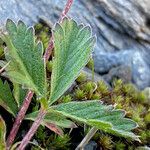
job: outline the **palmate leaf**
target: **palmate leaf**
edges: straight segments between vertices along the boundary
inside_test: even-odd
[[[5,140],[6,132],[6,126],[4,121],[0,115],[0,150],[6,150],[6,144]]]
[[[91,53],[96,40],[95,36],[92,36],[91,29],[89,26],[78,25],[74,20],[66,18],[64,18],[62,22],[59,24],[58,22],[55,26],[54,31],[53,29],[54,45],[54,56],[52,69],[51,86],[51,90],[49,102],[51,104],[57,100],[71,85],[78,75],[80,71],[86,64],[87,63]]]
[[[52,110],[49,110],[49,111],[46,115],[42,123],[43,125],[47,126],[49,124],[54,124],[60,127],[67,128],[74,128],[77,126],[70,120],[66,119],[66,117],[59,113]],[[40,111],[35,111],[37,112],[33,112],[27,115],[26,114],[26,118],[25,119],[34,121],[36,118],[39,112]]]
[[[4,75],[9,77],[13,82],[18,83],[29,89],[33,90],[37,95],[44,97],[46,93],[46,71],[44,61],[42,57],[43,51],[43,47],[41,43],[35,43],[34,32],[32,26],[31,28],[27,28],[25,24],[21,21],[19,21],[17,25],[12,21],[8,19],[6,24],[6,28],[8,32],[8,35],[4,36],[3,39],[6,43],[8,49],[5,50],[5,57],[8,63],[9,61],[10,63],[8,67],[6,67],[6,71]]]
[[[42,125],[43,125],[50,129],[50,130],[55,132],[56,133],[60,135],[63,135],[63,130],[59,127],[66,128],[76,128],[76,125],[70,120],[69,120],[64,116],[57,112],[50,110],[46,115],[44,119],[41,124]],[[24,119],[35,121],[36,118],[39,112],[40,111],[36,111],[36,112],[31,113],[25,116],[27,117]]]
[[[110,133],[125,137],[129,137],[135,140],[139,140],[137,136],[133,133],[132,134],[131,130],[137,127],[137,124],[133,121],[129,119],[124,117],[125,116],[125,112],[123,110],[113,109],[115,108],[111,105],[106,105],[102,104],[102,102],[95,100],[90,100],[92,101],[76,102],[71,102],[51,107],[56,111],[60,113],[66,117],[76,120],[95,127],[104,131],[108,133]]]
[[[18,109],[17,104],[12,94],[12,90],[11,92],[8,82],[6,81],[5,80],[4,84],[0,78],[0,106],[2,106],[4,108],[10,113],[14,116],[17,114]]]

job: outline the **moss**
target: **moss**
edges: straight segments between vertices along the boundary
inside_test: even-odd
[[[124,97],[122,95],[116,96],[118,95],[112,95],[112,96],[111,100],[116,103],[118,104],[124,102]]]
[[[62,136],[55,135],[51,135],[46,142],[46,146],[50,149],[55,150],[66,150],[70,149],[68,148],[70,145],[70,138],[68,134],[66,134]]]
[[[37,40],[38,40],[42,41],[44,49],[44,51],[47,47],[49,42],[50,36],[50,28],[46,26],[42,25],[44,24],[39,23],[34,26],[36,35],[37,36]]]
[[[135,150],[134,146],[128,146],[128,150]]]
[[[78,100],[85,100],[85,95],[84,91],[80,89],[76,89],[75,92],[75,98]]]
[[[147,102],[149,106],[150,104],[150,87],[148,87],[144,89],[143,92],[145,94],[146,98],[146,104]]]
[[[98,142],[100,144],[100,148],[101,147],[105,150],[112,150],[113,148],[113,142],[111,137],[107,135],[101,135]]]
[[[42,141],[42,143],[45,143],[47,135],[45,131],[45,127],[41,126],[40,126],[35,134],[36,140],[40,142]]]
[[[72,99],[71,95],[65,95],[67,96],[63,96],[61,99],[61,103],[65,103],[73,101],[72,100]]]
[[[86,95],[87,100],[88,99],[92,99],[91,98],[95,90],[96,85],[95,84],[94,82],[89,81],[87,82],[81,86],[81,88],[84,92]]]
[[[87,77],[85,73],[81,72],[77,79],[75,80],[79,83],[81,83],[86,81],[87,79]]]
[[[97,82],[97,92],[101,93],[102,96],[106,96],[110,93],[109,92],[108,86],[103,82],[105,81],[100,80],[102,81]]]
[[[142,129],[140,133],[139,131],[140,140],[141,140],[143,144],[147,142],[147,135],[146,131],[142,131]]]
[[[51,73],[52,71],[52,61],[48,61],[46,65],[47,69],[47,71]]]
[[[40,126],[37,131],[35,135],[35,137],[38,142],[39,143],[41,143],[38,145],[45,149],[49,148],[47,149],[60,150],[68,150],[68,148],[70,145],[70,136],[67,134],[66,134],[62,136],[57,135],[53,133],[54,134],[49,135],[47,131],[46,132],[45,127],[41,126]],[[32,149],[36,149],[38,147],[33,146]]]
[[[145,115],[144,120],[146,124],[150,124],[150,112],[149,112]]]
[[[112,85],[113,89],[113,93],[117,95],[122,95],[123,84],[122,80],[114,80]]]
[[[90,69],[93,70],[94,66],[94,62],[93,58],[90,58],[90,59],[86,66]]]
[[[95,92],[97,93],[92,94],[91,99],[94,100],[100,100],[102,97],[101,93]]]
[[[125,150],[126,145],[122,142],[120,141],[118,142],[116,142],[115,145],[115,149],[118,150]]]

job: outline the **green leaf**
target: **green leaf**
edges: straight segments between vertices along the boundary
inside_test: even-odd
[[[82,68],[85,66],[88,61],[90,56],[96,40],[95,36],[92,36],[91,29],[89,26],[78,25],[74,20],[66,18],[64,18],[62,22],[59,24],[58,22],[55,26],[54,31],[53,29],[54,45],[54,56],[52,69],[51,86],[51,93],[49,101],[50,104],[54,103],[71,85],[73,82],[77,77]]]
[[[12,90],[11,92],[8,82],[6,81],[5,80],[4,84],[0,78],[0,106],[2,106],[4,108],[10,113],[14,116],[17,114],[18,109],[17,104],[12,94]]]
[[[18,83],[29,89],[33,90],[35,93],[42,97],[44,97],[46,93],[46,71],[44,61],[42,57],[43,51],[43,47],[41,42],[35,44],[34,31],[32,27],[28,28],[26,26],[22,21],[19,21],[17,25],[12,21],[8,19],[6,24],[6,28],[8,32],[8,35],[4,36],[3,39],[6,43],[8,49],[5,50],[5,57],[8,63],[10,60],[10,63],[8,67],[6,67],[6,72],[2,75],[4,75],[10,78],[13,82]]]
[[[0,115],[0,150],[6,150],[6,144],[5,140],[6,132],[6,126],[4,121]]]
[[[67,119],[66,118],[66,117],[59,113],[51,110],[49,110],[49,111],[46,115],[42,123],[42,125],[48,126],[46,125],[50,124],[54,124],[60,127],[67,128],[75,128],[76,126],[73,122]],[[36,118],[39,112],[40,111],[36,111],[36,112],[31,113],[27,115],[26,114],[26,118],[24,119],[35,121]]]
[[[54,110],[60,113],[66,117],[76,120],[95,127],[104,131],[110,133],[125,137],[129,137],[136,140],[139,140],[137,136],[133,133],[132,134],[131,130],[137,127],[137,124],[133,121],[127,118],[124,118],[125,114],[126,113],[122,110],[114,109],[115,108],[111,105],[106,105],[102,104],[102,102],[95,100],[90,100],[92,101],[76,102],[71,102],[54,106],[50,108],[54,108]]]
[[[22,88],[21,85],[20,85],[17,83],[13,83],[13,94],[17,103],[19,109],[21,107],[24,99],[27,93],[27,90]]]

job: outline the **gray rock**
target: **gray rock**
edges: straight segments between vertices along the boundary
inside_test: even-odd
[[[128,66],[121,65],[121,66],[116,67],[111,69],[108,74],[103,76],[103,77],[106,82],[111,84],[112,83],[114,79],[120,79],[125,83],[130,83],[132,79],[131,68]]]
[[[115,52],[111,53],[107,52],[107,54],[105,53],[99,53],[98,62],[100,63],[95,62],[95,69],[97,72],[104,73],[109,72],[110,69],[114,67],[121,66],[119,65],[128,66],[130,69],[131,67],[132,77],[132,81],[141,89],[150,85],[150,67],[146,62],[144,58],[143,53],[138,52],[140,51],[125,50],[123,51]],[[120,78],[122,77],[120,76],[119,76]],[[113,76],[112,74],[111,76]],[[107,76],[106,77],[107,79]]]
[[[87,78],[87,80],[92,80],[93,76],[93,74],[91,70],[88,68],[86,67],[81,71],[86,74]],[[102,76],[101,76],[98,74],[94,72],[94,81],[97,82],[101,80],[103,80],[107,85],[107,81],[106,83],[105,81]]]
[[[97,146],[97,143],[95,141],[91,141],[85,146],[84,150],[96,150]]]
[[[73,18],[80,22],[87,23],[91,25],[95,34],[97,35],[97,43],[95,47],[93,55],[95,62],[96,71],[100,73],[107,72],[112,68],[119,65],[130,64],[127,66],[131,67],[132,73],[133,82],[141,89],[147,86],[150,86],[150,80],[148,74],[150,71],[150,60],[149,62],[150,54],[150,0],[111,0],[76,0],[70,11],[68,15]],[[10,18],[16,21],[20,19],[27,23],[28,25],[32,25],[36,23],[40,18],[44,18],[50,21],[50,24],[54,24],[57,20],[65,4],[66,0],[48,0],[50,1],[42,0],[1,0],[0,3],[0,17],[1,15],[0,24],[2,28],[7,18]]]

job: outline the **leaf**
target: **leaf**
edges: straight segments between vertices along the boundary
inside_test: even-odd
[[[0,150],[6,150],[6,144],[5,140],[6,132],[6,126],[4,121],[0,115]]]
[[[35,43],[34,32],[32,27],[28,28],[26,26],[22,21],[19,21],[17,25],[12,21],[8,19],[6,24],[6,28],[8,32],[8,35],[4,36],[3,39],[6,43],[8,49],[5,50],[5,57],[8,63],[10,60],[10,63],[8,67],[6,67],[6,72],[2,74],[10,78],[13,82],[18,83],[29,89],[33,90],[34,92],[40,96],[44,97],[46,93],[46,71],[44,61],[42,57],[43,51],[43,47],[41,42],[37,43]]]
[[[133,121],[127,118],[124,118],[125,114],[124,110],[114,109],[115,108],[111,105],[106,105],[102,104],[102,102],[95,100],[90,100],[92,101],[76,102],[71,102],[54,106],[50,108],[54,108],[54,110],[60,113],[66,117],[69,118],[76,120],[95,127],[104,131],[110,133],[125,137],[129,137],[135,139],[135,140],[139,140],[137,136],[133,133],[132,134],[131,130],[137,127],[137,124]]]
[[[73,122],[67,119],[64,116],[57,112],[55,112],[51,110],[49,110],[49,111],[46,115],[42,123],[44,125],[48,127],[48,125],[52,124],[55,125],[60,126],[58,127],[69,128],[75,128],[76,126]],[[27,115],[26,115],[25,119],[35,121],[36,118],[39,112],[40,111],[36,111],[36,112],[31,113]]]
[[[13,94],[17,103],[19,109],[21,107],[24,99],[27,93],[27,90],[23,89],[19,84],[15,83],[13,83]]]
[[[62,22],[59,24],[58,22],[55,26],[54,31],[53,29],[54,45],[54,56],[52,69],[51,86],[51,92],[49,102],[51,104],[55,102],[71,85],[73,82],[77,77],[82,68],[85,66],[88,61],[93,48],[96,40],[95,36],[92,36],[91,29],[89,26],[78,25],[74,20],[66,18],[64,18]]]
[[[11,91],[9,85],[7,81],[4,82],[4,84],[0,78],[0,106],[2,106],[4,108],[10,113],[14,116],[16,115],[18,110],[17,103],[16,103]]]

